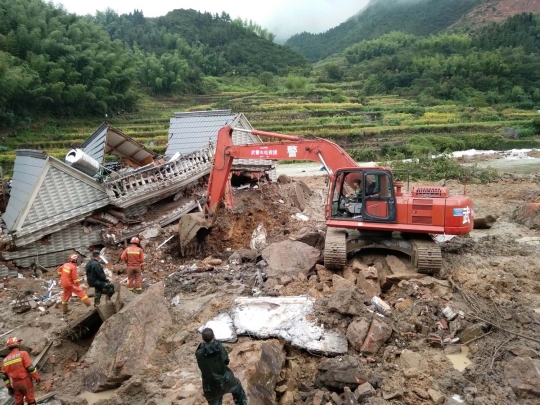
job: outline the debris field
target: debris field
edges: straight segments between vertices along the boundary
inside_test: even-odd
[[[5,277],[0,292],[0,335],[20,337],[42,373],[43,382],[37,389],[37,397],[45,398],[43,403],[118,405],[168,404],[187,405],[205,404],[194,353],[205,325],[212,327],[229,352],[233,372],[240,378],[252,405],[289,404],[467,404],[472,405],[537,404],[540,399],[540,197],[537,175],[502,175],[499,181],[486,185],[467,185],[467,192],[475,201],[475,229],[468,235],[443,243],[443,267],[438,275],[415,273],[407,256],[369,249],[352,255],[345,270],[336,273],[323,267],[325,182],[323,177],[295,179],[282,176],[274,183],[252,179],[232,188],[235,204],[231,210],[222,210],[215,227],[196,257],[180,258],[175,222],[161,227],[154,220],[177,209],[174,201],[158,206],[143,216],[141,224],[151,224],[138,234],[148,257],[143,283],[144,293],[137,296],[127,290],[125,267],[119,260],[123,242],[103,244],[102,256],[108,261],[107,274],[118,286],[112,302],[91,310],[72,297],[74,313],[64,317],[58,305],[61,293],[54,267],[18,269],[18,277]],[[446,183],[454,194],[462,191],[462,185],[452,181]],[[84,262],[79,265],[80,278],[85,281]],[[191,192],[203,191],[204,179]],[[232,398],[225,396],[224,404],[232,404]]]

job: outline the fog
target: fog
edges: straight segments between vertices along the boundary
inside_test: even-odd
[[[370,0],[284,0],[264,1],[233,0],[229,1],[205,0],[157,0],[150,2],[146,0],[118,0],[114,3],[107,0],[94,0],[90,2],[83,2],[79,0],[61,0],[55,4],[62,4],[67,11],[82,15],[87,14],[95,14],[96,10],[103,11],[110,7],[119,14],[128,13],[136,9],[142,10],[145,16],[150,17],[161,16],[174,9],[194,9],[202,12],[206,11],[221,14],[222,10],[230,15],[233,19],[238,17],[254,21],[276,35],[276,42],[283,42],[292,35],[305,31],[313,33],[323,32],[338,25],[357,13],[367,4]]]

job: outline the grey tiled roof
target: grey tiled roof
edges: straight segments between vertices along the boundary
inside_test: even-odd
[[[14,174],[12,180],[12,188],[9,202],[3,218],[8,230],[12,230],[22,210],[26,204],[39,177],[45,164],[47,156],[42,151],[32,150],[17,150],[14,168]]]
[[[51,166],[43,182],[23,224],[23,228],[29,227],[35,224],[44,222],[49,219],[59,216],[64,220],[77,215],[81,212],[81,207],[85,212],[87,207],[101,202],[103,207],[108,204],[108,197],[104,189],[98,187],[94,187],[64,171],[52,166]]]
[[[55,232],[48,237],[46,241],[38,241],[27,245],[24,249],[10,252],[6,251],[2,252],[4,259],[9,261],[14,259],[18,265],[17,259],[30,258],[38,257],[50,253],[62,251],[69,247],[86,246],[90,246],[101,242],[101,227],[94,226],[86,228],[78,224],[74,224],[60,231]],[[63,260],[67,259],[64,256]]]

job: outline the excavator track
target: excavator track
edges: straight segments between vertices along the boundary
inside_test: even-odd
[[[327,228],[326,234],[324,254],[324,266],[328,269],[340,270],[345,267],[347,260],[347,230],[336,228]]]
[[[411,242],[413,246],[413,251],[411,257],[415,269],[420,273],[433,273],[439,271],[442,266],[442,255],[441,250],[438,244],[430,238],[412,238]]]

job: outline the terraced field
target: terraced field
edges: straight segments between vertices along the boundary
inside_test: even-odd
[[[162,154],[166,148],[169,119],[175,111],[187,111],[232,108],[234,112],[243,112],[256,129],[328,138],[343,146],[357,159],[373,160],[389,155],[407,156],[418,152],[435,151],[441,152],[468,148],[487,149],[502,149],[540,146],[540,137],[533,128],[531,120],[540,115],[535,111],[528,111],[487,107],[477,108],[453,105],[444,105],[425,107],[418,105],[415,101],[395,96],[380,96],[359,98],[353,83],[346,84],[314,84],[302,94],[293,94],[283,90],[272,93],[254,92],[224,93],[212,96],[197,96],[181,98],[148,98],[141,100],[136,111],[110,117],[81,119],[49,119],[33,123],[28,128],[0,133],[0,164],[9,175],[17,148],[41,149],[62,160],[72,144],[79,145],[105,120],[157,152]]]

